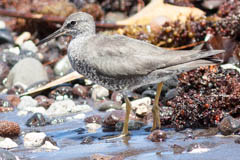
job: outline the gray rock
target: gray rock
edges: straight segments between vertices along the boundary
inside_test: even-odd
[[[99,111],[105,111],[109,109],[121,110],[122,108],[120,103],[112,101],[106,101],[102,102],[96,106]]]
[[[12,153],[6,150],[2,149],[0,149],[0,159],[3,160],[19,160],[19,158],[17,157]]]
[[[67,55],[64,57],[58,62],[56,64],[54,67],[54,73],[58,76],[62,76],[67,74],[68,73],[72,72],[73,70]]]
[[[7,78],[7,81],[6,86],[10,88],[16,85],[20,85],[23,86],[24,89],[26,89],[36,84],[43,82],[47,82],[48,80],[48,76],[42,64],[37,60],[33,58],[25,58],[17,63],[11,70]]]
[[[47,135],[43,132],[38,132],[40,133],[36,132],[29,132],[31,133],[27,133],[24,137],[24,146],[27,147],[37,147],[41,146],[44,142],[44,140],[46,136]]]
[[[224,135],[229,135],[239,130],[240,128],[240,120],[234,119],[233,117],[229,116],[225,117],[225,118],[221,120],[220,124],[218,126],[219,131]]]
[[[38,50],[37,46],[30,40],[27,41],[26,41],[21,45],[21,49],[24,50],[26,50],[36,53]]]
[[[19,145],[11,139],[9,138],[5,138],[2,140],[0,140],[0,148],[7,148],[5,149],[15,148]]]

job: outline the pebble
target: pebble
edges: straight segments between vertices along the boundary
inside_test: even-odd
[[[45,142],[41,147],[41,148],[51,150],[59,150],[61,149],[50,142],[49,141],[45,141]]]
[[[93,137],[89,136],[86,137],[85,136],[81,142],[81,144],[91,144],[93,141],[94,140]]]
[[[80,97],[85,98],[88,96],[88,88],[84,86],[80,85],[75,85],[72,90],[73,95],[76,96]]]
[[[76,105],[76,107],[78,111],[78,112],[82,112],[85,113],[93,111],[93,110],[90,106],[86,104],[81,104],[83,105]]]
[[[75,119],[83,119],[87,116],[83,113],[79,113],[81,114],[78,114],[72,117]]]
[[[144,123],[139,121],[130,120],[128,124],[128,129],[131,130],[140,130],[144,125]],[[124,123],[122,122],[118,122],[117,124],[116,122],[115,129],[117,131],[122,131]]]
[[[143,104],[146,105],[150,105],[151,103],[151,98],[149,97],[145,97],[143,98],[131,101],[132,110],[136,110],[139,106]],[[125,110],[126,108],[126,103],[124,103],[124,105],[123,103],[121,107]]]
[[[38,83],[46,82],[48,81],[48,77],[46,72],[42,64],[37,60],[33,58],[25,58],[21,60],[16,64],[14,66],[10,71],[10,73],[8,74],[6,86],[9,88],[19,84],[25,89],[26,89]]]
[[[38,103],[37,105],[40,106],[45,107],[43,108],[48,109],[50,105],[54,102],[54,99],[52,99],[42,95],[40,95],[34,98]]]
[[[21,160],[11,152],[7,150],[3,149],[0,149],[0,159],[3,160]]]
[[[109,95],[109,90],[99,85],[93,85],[91,91],[91,97],[94,101],[98,100],[102,100],[106,99]]]
[[[71,64],[67,55],[65,56],[59,61],[58,61],[54,67],[54,71],[55,75],[60,76],[67,75],[65,74],[69,73],[73,71]]]
[[[24,32],[19,36],[17,37],[15,43],[19,45],[22,45],[24,42],[25,41],[30,39],[31,37],[31,33],[29,32]]]
[[[135,112],[137,116],[142,117],[146,116],[146,115],[152,111],[152,106],[148,105],[144,104],[146,103],[142,103],[137,106],[139,107],[137,107]]]
[[[94,133],[98,130],[97,129],[101,128],[101,125],[96,123],[90,123],[86,124],[86,127],[89,133]]]
[[[98,110],[103,112],[110,109],[118,110],[122,110],[121,104],[118,102],[107,100],[105,101],[104,101],[96,105],[96,107]]]
[[[53,115],[57,116],[56,115],[60,116],[58,115],[63,115],[71,113],[74,113],[82,111],[81,107],[75,105],[74,101],[70,100],[71,99],[66,99],[68,100],[56,101],[52,104],[51,105],[47,110],[46,114],[49,115],[53,116]]]
[[[29,132],[31,133],[27,133],[24,137],[24,146],[27,147],[38,147],[42,145],[46,136],[47,135],[43,132]]]
[[[141,97],[146,97],[155,98],[156,92],[157,91],[150,89],[146,89],[148,90],[143,91],[141,95],[143,96]]]
[[[91,154],[90,160],[124,160],[124,157],[122,156],[113,156],[109,155],[97,154],[93,154],[92,156]]]
[[[26,126],[31,127],[35,127],[44,126],[48,124],[49,124],[49,123],[43,115],[44,114],[38,113],[33,114],[28,120],[27,119]]]
[[[24,42],[20,45],[20,46],[22,50],[25,50],[30,51],[34,53],[38,52],[38,48],[37,47],[33,42],[34,41],[28,40]]]
[[[0,123],[0,136],[5,137],[14,137],[19,135],[20,133],[20,126],[15,122],[8,121],[4,120],[1,120]]]
[[[35,108],[36,108],[38,103],[36,100],[35,100],[30,96],[24,96],[20,98],[20,102],[17,107],[19,110],[28,111],[32,111],[34,107]]]
[[[153,142],[161,142],[166,140],[167,136],[166,132],[165,132],[161,130],[155,130],[146,138],[152,141]]]
[[[102,117],[99,115],[94,115],[90,116],[84,119],[85,122],[88,123],[94,123],[101,124],[102,122]]]
[[[62,97],[61,100],[66,99],[71,99],[73,98],[72,87],[68,86],[61,86],[59,87],[58,87],[50,92],[48,97],[52,99],[60,100],[59,99],[59,97]]]
[[[18,144],[11,139],[9,138],[4,138],[2,141],[0,138],[0,148],[2,148],[9,149],[18,147]]]
[[[12,43],[13,45],[14,41],[13,36],[12,36],[10,31],[8,29],[4,28],[2,29],[0,29],[0,44],[7,43]]]
[[[240,120],[236,119],[232,118],[234,117],[228,116],[224,118],[223,118],[218,126],[218,128],[222,135],[229,135],[237,131],[238,129],[239,131],[240,125]]]

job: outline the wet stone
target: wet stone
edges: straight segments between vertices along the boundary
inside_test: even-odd
[[[227,117],[226,117],[223,119],[222,120],[218,126],[218,128],[221,133],[221,134],[225,135],[229,135],[239,130],[240,128],[240,120],[234,119],[233,117],[229,116]]]
[[[54,102],[54,99],[51,99],[45,96],[41,95],[38,96],[34,98],[38,103],[38,106],[41,106],[45,108],[46,109],[48,109],[50,105]]]
[[[72,90],[73,95],[75,96],[79,96],[83,98],[86,98],[88,95],[88,88],[84,86],[80,85],[75,85]]]
[[[155,90],[150,89],[148,90],[143,91],[142,96],[142,97],[146,97],[155,98],[156,92]]]
[[[113,101],[106,100],[104,101],[102,103],[102,101],[96,105],[97,109],[100,111],[106,111],[110,109],[118,110],[122,110],[121,103]]]
[[[161,130],[154,130],[147,138],[153,142],[161,142],[166,140],[167,136],[166,132],[165,132]]]
[[[173,149],[173,153],[176,154],[181,154],[185,149],[185,148],[179,145],[175,144],[174,145],[170,147]]]
[[[109,90],[99,85],[93,85],[92,89],[91,90],[91,97],[94,101],[98,100],[102,100],[106,99],[109,95]]]
[[[15,148],[19,145],[11,139],[9,138],[4,138],[2,141],[0,138],[0,148],[11,149],[11,148]]]
[[[128,129],[131,130],[140,130],[144,125],[144,123],[139,121],[130,120],[128,124]],[[122,131],[124,123],[122,122],[118,122],[117,124],[116,122],[115,129],[117,131]]]
[[[89,144],[93,143],[94,139],[93,137],[89,136],[85,137],[84,137],[81,142],[81,144]]]
[[[27,147],[37,147],[41,146],[44,142],[44,140],[46,136],[47,135],[43,132],[38,132],[40,133],[36,132],[29,132],[31,133],[27,133],[24,137],[24,146]]]
[[[114,91],[111,96],[111,100],[115,102],[119,102],[120,104],[124,101],[124,97],[122,93],[120,92]]]
[[[101,124],[102,122],[102,117],[99,115],[94,115],[90,116],[84,119],[85,122],[88,123],[94,123]]]
[[[20,133],[20,127],[17,123],[9,121],[7,121],[3,120],[5,121],[0,121],[0,136],[5,137],[15,137],[19,135]]]
[[[36,113],[34,114],[27,120],[26,125],[26,126],[31,127],[45,126],[45,125],[49,124],[49,123],[44,116],[40,113]]]
[[[101,125],[96,123],[88,123],[87,122],[86,127],[89,133],[93,133],[97,132],[98,129],[101,128]]]
[[[57,97],[62,96],[60,97],[68,98],[72,99],[73,98],[72,87],[68,86],[62,86],[60,87],[59,87],[53,90],[49,93],[49,98],[53,99],[57,99]]]
[[[24,93],[24,87],[21,85],[20,84],[12,86],[12,88],[10,88],[7,92],[7,94],[19,95],[23,93]]]

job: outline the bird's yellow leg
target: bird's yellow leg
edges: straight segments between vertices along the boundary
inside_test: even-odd
[[[152,111],[153,117],[153,125],[151,129],[151,131],[152,131],[158,128],[159,130],[161,127],[160,116],[159,112],[159,108],[158,103],[159,105],[159,100],[163,84],[163,82],[162,82],[158,84],[157,88],[157,92],[155,97],[155,101],[154,102]]]
[[[123,128],[122,133],[121,135],[125,136],[129,135],[128,126],[129,119],[131,108],[131,104],[128,98],[129,97],[125,97],[126,109],[125,119]]]

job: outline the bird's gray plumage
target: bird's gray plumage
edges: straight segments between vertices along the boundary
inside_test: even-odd
[[[134,89],[140,86],[152,83],[158,83],[167,79],[174,75],[197,68],[197,67],[215,64],[215,62],[210,59],[203,59],[205,58],[223,52],[218,50],[204,52],[199,50],[179,51],[172,51],[157,47],[148,43],[130,38],[125,36],[117,35],[95,35],[95,24],[93,18],[89,15],[85,13],[79,12],[68,17],[62,27],[58,32],[53,34],[54,36],[63,34],[69,34],[73,36],[73,38],[68,47],[68,55],[73,68],[94,82],[112,90],[117,90]],[[51,35],[45,39],[50,40]]]

